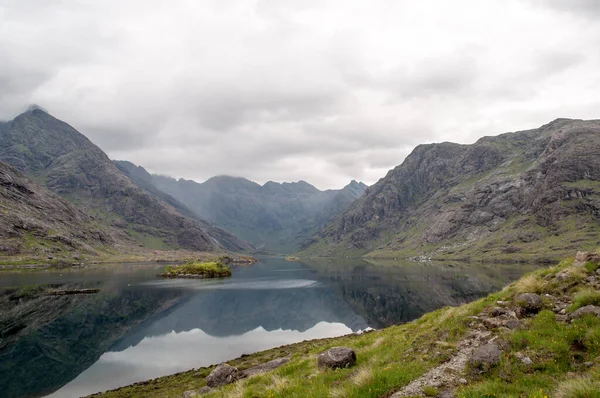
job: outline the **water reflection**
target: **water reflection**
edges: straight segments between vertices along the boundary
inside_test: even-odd
[[[40,396],[56,391],[54,397],[79,396],[179,371],[220,362],[247,353],[307,339],[342,335],[370,327],[378,328],[413,319],[428,311],[447,305],[460,304],[499,289],[531,268],[522,266],[442,265],[406,263],[372,263],[344,260],[288,262],[283,259],[268,258],[250,267],[235,268],[232,278],[221,280],[156,280],[157,265],[118,266],[88,271],[53,273],[0,274],[0,286],[14,286],[0,291],[0,388],[7,397]],[[43,294],[49,284],[56,286],[101,287],[101,294],[89,296],[53,297]]]

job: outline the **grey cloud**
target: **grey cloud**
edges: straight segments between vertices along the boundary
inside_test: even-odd
[[[564,11],[588,18],[594,19],[600,16],[600,3],[596,0],[532,0],[536,5],[544,7],[550,7],[560,11]]]
[[[152,171],[201,181],[219,173],[243,176],[260,182],[306,180],[322,188],[340,187],[352,178],[373,184],[420,143],[442,141],[472,142],[480,136],[539,126],[558,116],[593,118],[598,89],[597,33],[591,23],[582,23],[571,14],[597,13],[596,2],[549,2],[545,13],[523,1],[490,2],[459,0],[455,2],[374,0],[374,4],[351,0],[308,1],[240,0],[165,3],[159,0],[104,1],[0,0],[0,119],[9,119],[34,101],[83,132],[112,157],[130,160]],[[564,98],[570,98],[570,108],[564,108]]]

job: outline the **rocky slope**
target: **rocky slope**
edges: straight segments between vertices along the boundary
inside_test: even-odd
[[[303,241],[315,233],[323,226],[331,222],[364,192],[366,185],[353,181],[341,190],[332,190],[322,191],[303,181],[295,183],[282,183],[268,182],[262,186],[246,179],[226,176],[214,177],[203,183],[154,175],[153,182],[156,187],[171,195],[191,209],[199,216],[206,219],[267,250],[283,253],[298,250]]]
[[[204,251],[239,250],[250,246],[223,231],[221,238],[227,235],[227,239],[220,240],[213,236],[196,221],[184,216],[174,207],[136,184],[116,167],[104,152],[71,126],[49,115],[41,109],[34,108],[4,125],[0,131],[0,160],[8,163],[31,176],[54,192],[78,205],[85,211],[112,225],[127,232],[145,246],[152,248],[180,248]]]
[[[563,256],[576,247],[591,248],[599,244],[600,222],[600,121],[558,119],[537,129],[482,138],[472,145],[445,143],[418,146],[401,165],[392,170],[346,210],[333,224],[316,236],[303,253],[307,255],[363,255],[387,257],[412,257],[483,260],[546,260]]]
[[[53,259],[58,260],[65,256],[72,259],[86,253],[94,254],[103,248],[132,245],[134,240],[121,231],[104,225],[65,200],[38,185],[7,164],[0,162],[0,256],[24,256]]]

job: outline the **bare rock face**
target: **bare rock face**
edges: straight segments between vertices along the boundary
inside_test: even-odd
[[[570,317],[572,319],[580,318],[586,315],[594,315],[600,317],[600,307],[592,305],[588,305],[578,309],[571,314]]]
[[[207,386],[213,388],[233,383],[240,378],[240,375],[238,369],[227,364],[225,363],[219,365],[211,372],[207,378]]]
[[[541,298],[538,294],[532,293],[524,293],[517,296],[516,301],[517,305],[525,312],[531,314],[537,313],[541,310],[543,306],[543,302]]]
[[[318,355],[318,366],[321,368],[331,368],[329,369],[352,367],[356,362],[356,353],[352,349],[345,347],[334,347]]]
[[[496,343],[489,343],[480,347],[474,351],[469,361],[470,365],[474,368],[478,369],[482,371],[487,371],[500,362],[500,357],[502,352]]]

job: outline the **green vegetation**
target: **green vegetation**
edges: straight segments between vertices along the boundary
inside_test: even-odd
[[[570,321],[569,315],[560,312],[558,304],[588,303],[591,296],[589,282],[597,286],[600,282],[586,267],[574,266],[571,258],[555,266],[537,270],[500,291],[478,301],[458,307],[447,307],[428,314],[412,322],[369,333],[303,342],[241,357],[228,363],[243,370],[275,358],[292,355],[289,363],[271,372],[251,377],[216,390],[210,397],[367,397],[380,398],[400,389],[421,376],[454,358],[466,348],[464,342],[475,341],[473,335],[485,330],[488,339],[497,342],[502,351],[499,363],[485,372],[467,366],[454,376],[466,379],[466,384],[456,383],[452,387],[457,397],[600,397],[600,341],[600,317],[586,316]],[[101,394],[104,398],[143,397],[180,397],[184,391],[198,389],[205,385],[205,378],[214,367],[207,367],[157,379]],[[544,296],[544,308],[537,314],[519,316],[519,327],[511,329],[505,327],[474,325],[474,320],[493,319],[492,310],[502,303],[510,310],[518,310],[515,297],[523,292],[532,293],[531,288]],[[349,346],[357,352],[357,364],[352,368],[323,371],[317,368],[316,355],[333,346]],[[421,391],[425,396],[440,396],[445,390],[430,385]]]
[[[166,277],[188,277],[211,278],[227,277],[232,275],[231,269],[221,262],[217,261],[202,262],[198,261],[192,261],[185,264],[177,266],[167,266],[159,276]]]
[[[588,288],[586,288],[574,294],[573,299],[573,304],[569,307],[569,311],[574,311],[582,307],[589,305],[600,305],[600,291]]]

